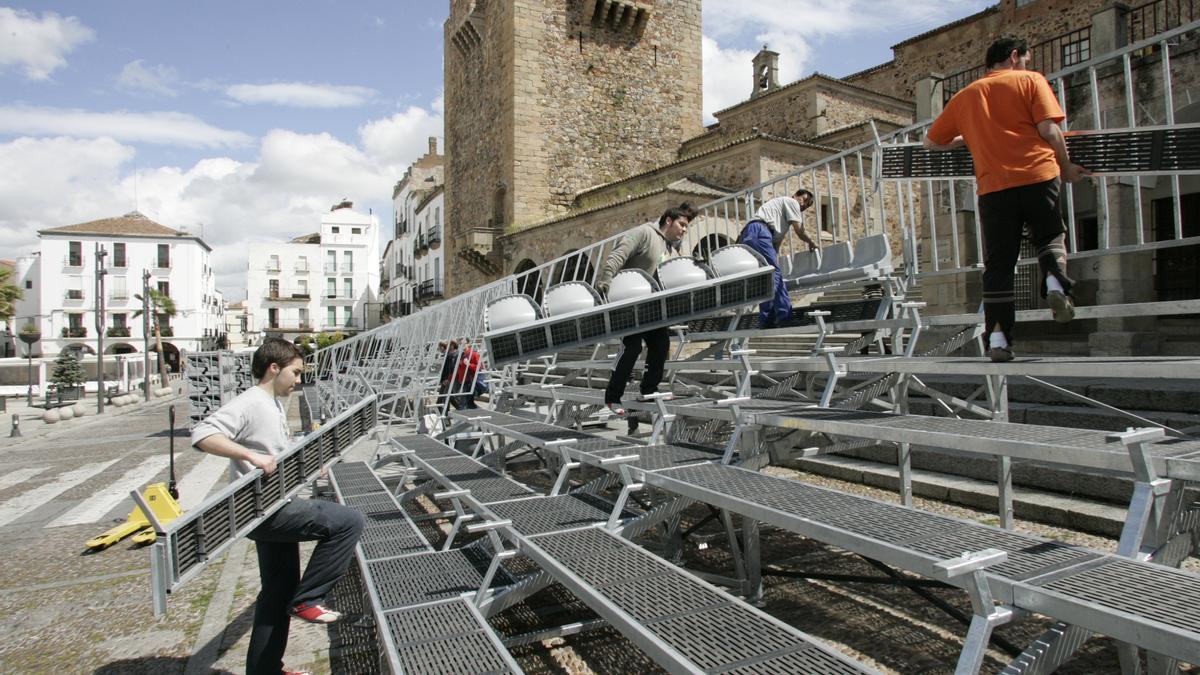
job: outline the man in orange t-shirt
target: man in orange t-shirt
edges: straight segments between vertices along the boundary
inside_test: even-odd
[[[974,161],[985,254],[983,280],[985,331],[989,337],[988,357],[999,363],[1013,359],[1011,346],[1015,312],[1014,274],[1024,228],[1028,229],[1044,279],[1041,290],[1058,322],[1067,323],[1075,316],[1070,291],[1073,283],[1066,273],[1065,229],[1059,208],[1060,176],[1071,184],[1090,174],[1071,161],[1059,123],[1066,117],[1043,75],[1027,69],[1029,50],[1026,40],[1006,35],[993,43],[986,52],[987,73],[954,96],[928,130],[923,145],[931,150],[948,150],[966,145]]]

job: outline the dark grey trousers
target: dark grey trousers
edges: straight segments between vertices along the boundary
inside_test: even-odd
[[[361,513],[339,504],[317,500],[293,499],[247,535],[256,545],[262,589],[257,597],[247,662],[247,675],[279,675],[282,671],[290,620],[289,609],[299,604],[320,602],[348,568],[364,524]],[[299,542],[318,541],[301,578]]]

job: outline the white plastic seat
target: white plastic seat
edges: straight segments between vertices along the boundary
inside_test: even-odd
[[[850,244],[849,242],[843,242],[822,248],[820,254],[820,263],[816,274],[822,275],[845,269],[850,267],[853,256]]]
[[[569,281],[552,286],[545,294],[542,307],[545,316],[558,316],[594,307],[600,303],[599,295],[589,284],[579,281]]]
[[[489,332],[501,330],[534,322],[540,318],[537,304],[531,297],[521,294],[515,294],[496,299],[490,302],[485,309],[485,330]]]
[[[820,266],[821,257],[819,251],[810,251],[796,252],[780,259],[780,265],[782,276],[786,279],[802,277],[806,275],[816,274]]]
[[[712,277],[710,270],[696,259],[689,256],[680,256],[666,260],[659,264],[656,270],[656,275],[663,289],[672,289],[690,285],[704,281]]]
[[[746,245],[738,244],[732,244],[718,249],[711,254],[709,258],[713,272],[719,277],[726,276],[760,268],[766,264],[761,255]]]
[[[630,299],[646,297],[660,289],[657,282],[644,271],[640,269],[626,269],[617,273],[611,280],[607,294],[607,302],[617,302]]]
[[[885,234],[879,234],[867,237],[858,241],[855,245],[853,258],[848,269],[830,273],[831,281],[840,281],[870,278],[890,273],[892,269],[890,248]]]

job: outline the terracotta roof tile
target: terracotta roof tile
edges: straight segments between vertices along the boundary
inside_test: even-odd
[[[119,217],[102,219],[59,227],[40,230],[39,234],[45,233],[62,234],[74,233],[81,234],[116,235],[167,236],[188,236],[187,233],[176,230],[153,221],[139,212],[135,211]]]

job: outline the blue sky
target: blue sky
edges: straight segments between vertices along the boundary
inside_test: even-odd
[[[41,2],[0,5],[0,258],[10,258],[36,248],[36,230],[121,214],[137,208],[163,224],[199,233],[213,246],[219,284],[229,300],[244,297],[245,243],[284,239],[316,229],[320,213],[343,196],[374,210],[386,230],[390,222],[390,187],[425,149],[428,135],[442,136],[442,28],[449,2],[402,0],[259,2]],[[749,89],[750,59],[764,41],[781,54],[781,77],[786,83],[815,71],[841,76],[891,59],[889,45],[992,4],[978,0],[913,0],[900,4],[879,0],[705,0],[704,11],[705,114],[743,100]]]

